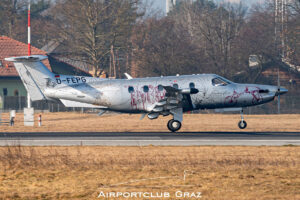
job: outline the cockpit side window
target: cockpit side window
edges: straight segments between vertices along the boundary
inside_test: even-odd
[[[215,86],[225,86],[229,84],[230,84],[230,82],[220,77],[218,77],[213,79],[212,80],[212,85]]]

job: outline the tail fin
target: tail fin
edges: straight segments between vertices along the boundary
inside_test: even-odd
[[[13,57],[4,59],[7,61],[13,62],[27,91],[30,95],[31,99],[34,101],[41,100],[45,100],[47,99],[43,92],[44,92],[45,88],[54,80],[54,74],[48,70],[48,69],[41,61],[48,58],[46,57],[48,56],[36,55],[32,55],[34,56]]]

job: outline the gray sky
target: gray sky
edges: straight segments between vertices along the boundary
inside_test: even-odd
[[[237,2],[237,3],[241,1],[246,4],[246,5],[251,6],[251,4],[258,2],[263,2],[266,0],[214,0],[217,2]],[[158,8],[164,11],[165,11],[166,0],[152,0],[154,4],[153,6],[156,8]]]

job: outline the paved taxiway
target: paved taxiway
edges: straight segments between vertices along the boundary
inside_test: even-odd
[[[126,133],[114,132],[49,132],[33,132],[31,133],[0,133],[0,146],[11,145],[40,146],[62,146],[83,145],[122,146],[136,146],[155,145],[170,146],[211,145],[244,145],[255,146],[268,145],[272,146],[291,145],[300,145],[300,132],[182,132],[176,133],[162,132],[164,133],[146,132],[136,133],[130,132]]]

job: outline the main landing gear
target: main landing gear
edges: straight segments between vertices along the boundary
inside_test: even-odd
[[[243,108],[240,113],[241,115],[241,121],[239,121],[238,126],[240,129],[244,129],[248,126],[247,125],[246,121],[244,121],[243,112]]]
[[[174,132],[178,131],[181,127],[181,122],[177,120],[172,119],[170,120],[169,121],[167,125],[168,129],[173,132]]]

